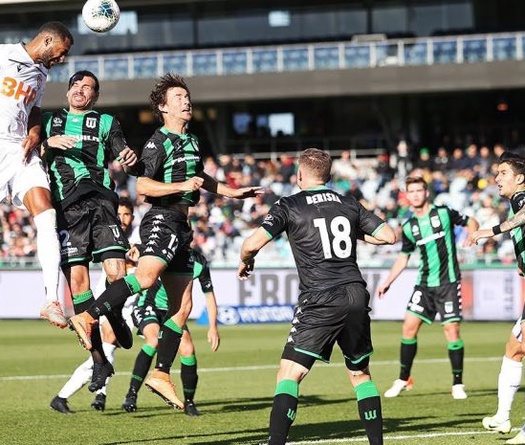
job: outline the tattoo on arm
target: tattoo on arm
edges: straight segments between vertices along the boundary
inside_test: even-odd
[[[500,224],[500,227],[503,232],[507,232],[515,228],[520,226],[525,225],[525,207],[521,208],[517,213],[507,220]]]

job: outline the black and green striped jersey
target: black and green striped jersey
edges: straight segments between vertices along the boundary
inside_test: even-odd
[[[512,239],[519,270],[523,274],[525,274],[525,226],[519,226],[510,231],[510,235]],[[525,190],[523,191],[519,191],[512,196],[510,200],[509,219],[525,206]]]
[[[57,135],[67,135],[77,138],[77,142],[74,148],[66,150],[48,148],[45,158],[47,162],[54,202],[64,208],[88,193],[96,192],[106,195],[112,199],[118,199],[113,191],[114,185],[109,175],[108,166],[109,161],[118,157],[119,153],[127,146],[120,124],[116,118],[110,115],[91,110],[81,114],[73,114],[64,109],[53,113],[45,113],[43,117],[43,128],[46,138]]]
[[[428,213],[421,217],[413,216],[403,224],[402,247],[402,253],[410,255],[418,248],[420,255],[419,273],[416,284],[428,287],[435,287],[460,281],[460,271],[457,256],[455,239],[454,226],[465,226],[468,222],[468,217],[462,215],[456,211],[447,207],[431,205]]]
[[[142,307],[153,306],[164,311],[168,309],[168,300],[166,290],[159,279],[154,286],[149,289],[142,292],[137,299],[136,306]],[[193,261],[193,279],[198,279],[203,293],[205,294],[213,291],[213,286],[208,262],[202,253],[192,250],[190,257],[190,261]]]
[[[141,175],[163,183],[175,183],[185,181],[202,173],[204,168],[199,149],[198,139],[193,134],[176,134],[170,132],[163,126],[157,130],[144,146],[140,162],[143,171]],[[146,201],[157,206],[168,206],[174,204],[193,206],[199,201],[200,194],[198,190],[193,192],[172,194],[161,197],[147,197]]]

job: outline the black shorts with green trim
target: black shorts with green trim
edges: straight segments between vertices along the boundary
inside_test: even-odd
[[[166,271],[174,272],[186,275],[193,275],[193,263],[190,256],[190,245],[193,237],[191,228],[185,214],[179,211],[153,206],[144,216],[140,226],[140,236],[142,243],[141,256],[151,255],[159,258],[167,264]]]
[[[372,354],[373,350],[370,327],[369,306],[370,296],[364,284],[357,282],[321,291],[306,291],[301,293],[295,310],[291,329],[282,355],[283,359],[291,360],[309,368],[316,359],[329,362],[334,344],[337,343],[347,361],[359,369],[359,363],[363,363],[365,368],[368,362],[367,358]]]
[[[109,258],[125,258],[125,254],[129,249],[129,243],[121,228],[118,216],[116,202],[100,195],[93,194],[86,196],[64,209],[57,211],[57,229],[60,243],[61,265],[65,267],[77,263],[100,262]]]
[[[144,329],[147,325],[152,324],[157,324],[161,327],[166,317],[168,310],[160,309],[152,305],[148,305],[146,306],[134,306],[132,313],[132,317],[133,323],[138,330],[138,334],[142,335]]]
[[[431,325],[439,312],[442,324],[462,321],[462,310],[461,283],[460,281],[439,286],[431,287],[416,285],[407,306],[407,311],[419,318],[424,322]]]

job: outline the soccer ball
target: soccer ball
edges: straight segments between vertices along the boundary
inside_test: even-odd
[[[106,32],[114,28],[118,23],[120,16],[120,9],[115,0],[87,0],[82,9],[82,18],[85,23],[92,31],[101,33]]]

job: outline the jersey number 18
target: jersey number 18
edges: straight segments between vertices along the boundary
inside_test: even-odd
[[[350,236],[351,230],[351,225],[349,220],[343,216],[337,216],[330,221],[329,228],[325,218],[318,218],[313,220],[315,226],[319,231],[323,249],[324,257],[327,259],[331,259],[334,255],[339,258],[346,258],[350,257],[352,249],[352,244]],[[333,239],[330,243],[329,229]]]

